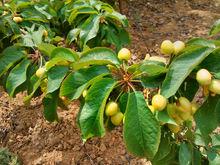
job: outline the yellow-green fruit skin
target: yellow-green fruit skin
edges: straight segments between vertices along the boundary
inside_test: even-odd
[[[48,36],[48,31],[46,30],[43,31],[43,36],[46,37]]]
[[[45,68],[39,68],[36,72],[36,76],[39,77],[39,78],[43,76],[45,72]]]
[[[106,106],[106,108],[105,112],[107,116],[112,116],[116,114],[118,112],[119,108],[117,103],[112,101],[113,102],[109,102]]]
[[[126,48],[122,48],[118,53],[118,58],[121,60],[126,60],[127,61],[131,59],[131,54],[130,50]]]
[[[195,114],[198,109],[199,109],[199,105],[195,103],[192,103],[192,114]]]
[[[159,94],[158,94],[154,96],[153,95],[152,102],[152,106],[153,106],[155,110],[162,111],[164,108],[165,110],[165,108],[167,104],[167,99],[163,96]]]
[[[166,40],[162,42],[161,47],[161,53],[165,55],[170,55],[174,53],[174,45],[170,40]]]
[[[82,94],[83,97],[85,98],[88,92],[87,90],[84,90]]]
[[[180,97],[179,100],[180,106],[183,108],[180,108],[181,111],[186,112],[191,112],[192,108],[191,102],[186,98],[184,97]]]
[[[124,117],[123,113],[121,112],[117,112],[115,115],[111,116],[111,122],[116,126],[120,125],[120,124],[122,121]]]
[[[167,111],[168,115],[172,118],[175,118],[177,116],[176,107],[174,104],[167,104]]]
[[[180,126],[171,124],[168,124],[168,128],[172,131],[170,132],[177,133],[180,131]]]
[[[19,23],[23,21],[24,20],[20,17],[13,17],[13,21],[16,21],[14,22]]]
[[[176,41],[173,43],[174,47],[174,55],[178,55],[185,47],[185,43],[181,41]]]
[[[209,90],[214,93],[216,94],[220,94],[220,80],[214,79],[210,82],[212,83],[209,85]]]
[[[202,85],[210,85],[212,80],[212,76],[208,70],[204,69],[200,69],[197,73],[196,75],[196,79],[199,84]]]

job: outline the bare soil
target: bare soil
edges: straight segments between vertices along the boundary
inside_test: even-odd
[[[108,132],[104,138],[96,138],[89,140],[84,146],[81,139],[79,130],[75,121],[79,105],[78,101],[71,103],[69,111],[59,110],[59,116],[62,120],[58,123],[49,123],[44,120],[42,113],[43,109],[40,98],[34,99],[29,107],[24,106],[22,100],[23,94],[20,94],[14,99],[9,98],[4,92],[0,92],[0,147],[7,147],[13,152],[18,154],[24,165],[71,165],[78,164],[82,165],[97,164],[105,164],[120,165],[124,164],[139,165],[146,165],[150,164],[144,159],[136,158],[128,153],[123,142],[122,132],[122,128],[119,127],[111,132]],[[219,0],[136,0],[131,0],[127,3],[123,3],[123,13],[127,15],[130,21],[130,31],[132,39],[132,43],[130,47],[134,55],[132,60],[140,60],[144,58],[147,53],[154,55],[160,55],[159,50],[159,46],[162,40],[166,39],[186,41],[192,37],[208,37],[208,33],[210,26],[214,23],[216,19],[220,18],[220,4]]]

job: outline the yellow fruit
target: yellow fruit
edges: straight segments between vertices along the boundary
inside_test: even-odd
[[[48,36],[48,31],[46,30],[43,31],[43,36],[46,37]]]
[[[192,107],[191,103],[188,99],[184,97],[180,97],[178,100],[180,105],[180,107],[178,107],[180,111],[186,112],[190,112],[191,114]]]
[[[178,115],[174,117],[175,122],[179,125],[182,125],[184,121],[179,115],[178,117],[179,113]]]
[[[198,109],[199,109],[199,105],[195,103],[192,103],[192,114],[195,114]]]
[[[13,17],[13,21],[16,21],[14,22],[19,23],[23,21],[24,20],[20,17]]]
[[[151,105],[148,106],[148,107],[151,111],[153,114],[155,112],[155,108]]]
[[[173,43],[174,47],[174,54],[176,55],[180,53],[185,47],[185,43],[181,41],[177,41]]]
[[[212,76],[208,70],[204,69],[200,69],[197,73],[196,75],[196,79],[200,85],[210,85],[211,84]]]
[[[85,98],[88,92],[87,90],[84,90],[82,94],[83,97]]]
[[[179,115],[182,120],[186,121],[191,119],[192,117],[191,112],[179,112]]]
[[[212,80],[210,85],[209,86],[209,90],[214,93],[216,94],[220,94],[220,80],[215,79],[213,80]]]
[[[131,53],[129,49],[125,48],[122,48],[118,53],[118,57],[120,60],[124,60],[128,61],[131,57]]]
[[[112,116],[116,114],[118,112],[119,108],[117,103],[112,101],[110,102],[106,105],[106,107],[105,112],[107,116]]]
[[[111,116],[111,122],[116,126],[120,125],[120,124],[122,121],[124,117],[123,113],[122,112],[118,112],[113,116]]]
[[[176,106],[173,104],[168,104],[167,107],[167,112],[170,117],[173,118],[177,117],[178,115],[176,111]]]
[[[162,42],[161,47],[161,53],[167,55],[172,55],[170,54],[174,53],[174,45],[170,40],[166,40]]]
[[[180,131],[180,126],[175,125],[171,124],[168,124],[168,128],[172,131],[170,132],[177,133]]]
[[[43,76],[46,70],[44,69],[46,68],[41,68],[43,67],[39,68],[36,72],[36,76],[40,78],[41,77]]]
[[[166,59],[163,57],[153,56],[148,59],[151,61],[156,61],[161,62],[165,64],[166,64]]]
[[[156,110],[161,111],[166,107],[167,103],[167,99],[163,96],[159,94],[158,94],[154,96],[153,95],[152,101],[152,105],[155,109]]]

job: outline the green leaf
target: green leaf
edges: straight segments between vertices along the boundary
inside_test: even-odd
[[[209,165],[219,165],[220,159],[220,155],[218,153],[211,151],[209,151],[208,154]]]
[[[209,33],[209,35],[215,35],[219,33],[220,31],[220,19],[216,21],[212,27]]]
[[[190,145],[184,142],[182,144],[181,142],[179,153],[179,161],[180,165],[191,165],[192,156],[191,153],[192,153]]]
[[[161,136],[161,139],[159,147],[157,152],[153,160],[152,159],[152,164],[154,165],[159,164],[156,162],[160,162],[159,161],[164,159],[169,154],[171,150],[171,145],[172,147],[171,143],[169,135],[168,135],[165,133],[164,132]]]
[[[70,100],[77,99],[80,97],[84,89],[85,89],[89,86],[95,82],[99,80],[103,77],[109,74],[110,74],[108,69],[106,67],[102,66],[95,66],[88,68],[79,70],[75,72],[70,73],[65,79],[62,84],[60,90],[60,96],[65,96],[69,98]]]
[[[67,39],[68,43],[72,43],[73,41],[77,41],[77,37],[78,37],[80,33],[80,29],[78,28],[74,29],[73,29],[70,31],[69,32],[67,36]]]
[[[94,14],[98,14],[98,12],[94,9],[92,7],[82,6],[78,8],[72,10],[70,16],[69,15],[68,21],[71,25],[72,24],[74,20],[75,20],[78,15],[83,14],[93,15]]]
[[[189,77],[188,77],[181,86],[180,89],[181,96],[183,96],[190,100],[191,102],[194,99],[195,95],[197,92],[199,88],[199,85],[196,79]]]
[[[192,154],[192,165],[202,165],[202,156],[200,152],[200,150],[199,152],[197,148],[194,148]]]
[[[152,165],[179,165],[179,163],[177,163],[175,159],[176,159],[177,149],[176,145],[171,145],[171,149],[168,155],[166,156],[162,159],[156,161],[156,162],[154,161],[153,160]]]
[[[202,67],[200,68],[205,68],[211,72],[217,73],[220,72],[220,48],[216,48],[218,49],[214,49],[216,50],[214,51],[202,62],[200,66]]]
[[[30,94],[24,98],[24,102],[25,104],[29,104],[31,100],[31,99],[34,95],[38,88],[40,87],[42,79],[43,79],[43,77],[41,78],[36,77],[36,75],[34,75],[31,77],[31,81],[33,81],[33,82],[32,86],[33,84],[32,90]]]
[[[151,61],[146,61],[141,65],[140,65],[139,69],[141,72],[142,73],[147,75],[148,77],[153,76],[157,76],[159,75],[167,72],[167,69],[163,66],[159,65],[157,62]]]
[[[18,61],[22,59],[24,56],[25,58],[25,52],[23,52],[23,49],[19,47],[15,46],[11,46],[11,47],[6,48],[2,53],[0,56],[0,77],[12,66]]]
[[[53,51],[51,53],[51,59],[56,58],[58,58],[71,62],[77,61],[79,57],[78,58],[78,54],[70,49],[61,47],[60,47],[53,49]]]
[[[42,43],[38,45],[38,49],[41,50],[39,51],[48,56],[50,56],[52,52],[52,51],[57,47],[51,44],[46,43]]]
[[[111,19],[109,20],[113,19],[116,20],[116,21],[121,23],[123,26],[124,27],[128,27],[128,21],[125,15],[123,15],[115,11],[114,11],[110,13],[108,13],[105,15],[107,19]]]
[[[94,48],[82,53],[81,56],[81,57],[78,62],[73,64],[73,68],[76,70],[80,69],[86,66],[93,65],[105,65],[107,64],[118,65],[120,64],[115,53],[111,49],[105,48],[101,48],[102,47],[98,48]]]
[[[126,146],[128,150],[128,151],[137,156],[141,157],[145,157],[151,161],[154,157],[157,151],[159,146],[161,133],[159,124],[147,106],[143,95],[141,92],[135,92],[130,94],[129,94],[128,98],[127,107],[125,115],[125,119],[123,131],[123,134]]]
[[[141,79],[141,84],[146,88],[156,88],[160,87],[165,77],[166,76],[162,75],[160,76],[150,77],[146,76],[142,76]]]
[[[30,61],[27,59],[25,59],[23,60],[13,68],[9,74],[8,79],[7,77],[6,87],[7,91],[12,98],[13,96],[15,91],[18,86],[25,82],[27,77],[26,76],[27,69],[30,64]]]
[[[190,40],[186,43],[188,45],[186,46],[191,46],[195,45],[207,47],[214,48],[216,48],[216,46],[214,42],[203,38],[194,38]]]
[[[51,93],[57,90],[57,88],[58,90],[60,86],[69,69],[68,67],[64,66],[56,66],[52,68],[48,71],[47,75],[48,73],[48,80],[47,93]]]
[[[46,95],[43,100],[44,110],[44,116],[47,121],[51,122],[58,121],[57,108],[59,95],[58,97],[58,91],[56,91],[52,93]]]
[[[165,79],[162,85],[161,94],[167,98],[168,98],[174,95],[177,91],[183,82],[186,78],[192,71],[195,67],[201,63],[213,50],[213,49],[205,47],[196,47],[186,51],[175,59],[173,61],[170,66]]]
[[[177,123],[175,122],[176,121],[171,118],[170,117],[165,109],[164,111],[163,111],[159,111],[157,115],[157,119],[160,121],[164,123],[169,123],[170,124],[177,125]]]
[[[123,96],[122,94],[119,100],[119,107],[121,112],[124,113],[125,113],[127,105],[128,97],[128,93],[124,93]]]
[[[220,97],[218,96],[214,97],[209,97],[206,101],[197,111],[195,115],[196,127],[200,130],[203,140],[209,139],[208,138],[209,134],[215,129],[219,126],[220,120],[219,118],[220,114]],[[206,143],[208,143],[207,141]],[[205,123],[207,124],[204,124]]]
[[[82,45],[83,48],[87,42],[88,41],[93,38],[96,37],[99,30],[100,17],[102,16],[99,15],[90,15],[90,17],[85,21],[81,27],[80,36],[80,38]]]
[[[104,110],[106,103],[107,100],[110,94],[114,87],[115,87],[116,83],[113,79],[107,78],[103,78],[103,79],[93,84],[89,90],[87,95],[85,99],[85,103],[80,113],[79,119],[79,123],[82,134],[83,139],[86,140],[91,137],[96,136],[103,137],[105,133],[104,123],[103,118]]]

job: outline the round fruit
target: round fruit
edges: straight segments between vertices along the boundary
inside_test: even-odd
[[[170,117],[173,118],[177,117],[178,115],[176,111],[176,106],[173,104],[168,104],[167,107],[167,112]]]
[[[220,94],[220,80],[215,79],[213,80],[212,80],[210,85],[209,86],[209,90],[214,93],[216,94]]]
[[[148,59],[151,61],[156,61],[161,62],[165,64],[166,64],[166,59],[164,57],[152,56]]]
[[[83,97],[85,98],[88,92],[87,90],[84,90],[82,94]]]
[[[13,17],[13,21],[16,21],[14,22],[19,23],[23,21],[24,20],[20,17]]]
[[[208,70],[204,69],[200,69],[197,73],[196,75],[196,79],[200,85],[210,85],[211,84],[212,76]]]
[[[186,121],[191,119],[192,117],[191,112],[179,112],[179,115],[182,120]]]
[[[168,124],[168,128],[172,131],[170,132],[177,133],[180,131],[180,126],[171,124]]]
[[[129,50],[126,48],[122,48],[118,53],[118,58],[121,60],[127,60],[127,61],[131,58],[131,54],[130,50]]]
[[[153,95],[152,101],[152,105],[155,109],[156,110],[161,111],[166,107],[167,103],[167,99],[163,96],[159,94],[158,94],[154,96]]]
[[[111,122],[116,126],[120,125],[120,124],[122,121],[124,117],[123,113],[122,112],[118,112],[113,116],[111,116]]]
[[[43,31],[43,36],[46,37],[48,36],[48,31],[46,30]]]
[[[175,122],[179,125],[182,125],[184,121],[179,115],[178,115],[174,117]]]
[[[166,55],[172,55],[170,54],[174,53],[174,45],[170,40],[166,40],[162,42],[161,47],[161,53],[162,53]]]
[[[185,47],[185,43],[181,41],[177,41],[173,43],[174,47],[174,54],[176,55],[180,53]]]
[[[199,109],[199,105],[195,103],[192,103],[192,114],[195,114],[198,109]]]
[[[148,107],[151,111],[153,114],[155,112],[155,108],[151,105],[148,106]]]
[[[106,109],[105,112],[107,116],[112,116],[116,114],[118,112],[119,108],[117,103],[112,101],[110,102],[106,105]]]
[[[192,108],[191,102],[186,98],[185,97],[181,97],[177,100],[179,100],[179,103],[181,107],[179,109],[184,112],[191,112]]]
[[[46,70],[44,69],[46,68],[41,68],[43,67],[39,68],[36,72],[36,76],[40,78],[41,77],[43,76]]]

